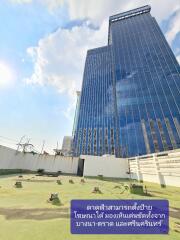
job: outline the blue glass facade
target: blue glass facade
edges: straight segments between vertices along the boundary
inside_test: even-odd
[[[127,12],[111,16],[109,20],[109,27],[108,46],[100,48],[94,49],[88,51],[85,65],[79,110],[79,115],[77,125],[74,136],[74,155],[87,154],[93,155],[114,154],[119,157],[127,157],[180,148],[180,68],[178,63],[156,21],[150,14],[150,6],[145,6]]]

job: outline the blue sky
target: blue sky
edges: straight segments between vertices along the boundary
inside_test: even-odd
[[[101,0],[97,1],[93,0],[86,1],[82,0],[1,0],[0,3],[0,112],[0,144],[14,147],[16,143],[23,134],[30,138],[32,143],[40,150],[42,142],[45,139],[45,150],[50,151],[56,147],[57,140],[61,144],[63,136],[71,134],[73,121],[76,97],[76,90],[81,89],[84,62],[87,49],[93,48],[107,44],[108,16],[120,12],[147,4],[152,6],[152,15],[156,18],[162,29],[178,60],[180,60],[180,5],[179,1],[173,0],[166,0],[166,5],[163,0],[153,0],[149,1],[143,0],[131,0],[127,1],[119,0]]]

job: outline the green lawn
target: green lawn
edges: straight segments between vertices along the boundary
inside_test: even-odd
[[[143,196],[133,195],[126,191],[121,195],[120,189],[113,187],[122,181],[120,180],[111,180],[106,181],[95,179],[85,179],[86,183],[81,185],[79,177],[75,177],[61,176],[62,185],[57,185],[56,180],[59,178],[53,177],[40,177],[30,174],[25,174],[22,179],[23,189],[17,189],[13,187],[16,180],[19,180],[18,175],[0,176],[0,240],[59,240],[100,239],[120,239],[124,240],[136,239],[138,236],[138,240],[155,239],[159,240],[164,239],[171,240],[176,239],[180,239],[180,215],[179,219],[170,217],[170,231],[169,235],[97,235],[72,235],[70,232],[70,219],[66,216],[69,209],[71,199],[137,199],[148,198]],[[148,193],[151,193],[151,199],[168,199],[171,208],[180,208],[180,188],[172,187],[162,188],[155,184],[144,183],[147,187]],[[58,192],[63,206],[54,206],[47,202],[51,192]],[[99,187],[103,194],[93,194],[92,191],[95,186]],[[74,184],[69,184],[69,179],[73,179]],[[40,180],[43,182],[36,182],[36,180]],[[29,179],[29,181],[23,181]],[[41,180],[47,180],[44,182]]]

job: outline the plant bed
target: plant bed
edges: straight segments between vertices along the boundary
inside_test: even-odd
[[[85,180],[83,179],[82,178],[80,182],[82,183],[85,183]]]
[[[99,187],[94,187],[93,191],[91,192],[93,193],[102,194],[101,189],[100,191]]]
[[[35,176],[43,176],[45,172],[44,169],[38,169],[37,172],[38,174]]]
[[[56,206],[62,205],[60,200],[58,196],[58,193],[51,193],[51,195],[48,201],[50,203],[52,203],[52,205],[58,205]]]
[[[59,179],[56,181],[58,185],[62,185],[61,179],[60,181]]]
[[[17,181],[14,186],[16,188],[22,188],[22,182]]]
[[[117,185],[113,187],[116,189],[121,189],[123,187],[119,185]]]
[[[144,188],[143,190],[143,185],[133,184],[131,184],[130,187],[130,193],[132,194],[145,195]]]
[[[103,180],[103,178],[104,180],[103,175],[98,175],[98,179],[101,180]]]

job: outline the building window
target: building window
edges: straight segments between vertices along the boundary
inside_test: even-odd
[[[79,128],[78,137],[78,141],[77,152],[80,153],[81,141],[82,134],[82,130],[80,129]]]
[[[98,129],[94,128],[94,155],[97,155],[97,130]]]
[[[163,143],[164,150],[168,150],[168,145],[167,144],[165,135],[162,127],[161,120],[159,119],[157,119],[157,122],[160,134],[162,141],[162,145]]]
[[[102,128],[100,128],[99,131],[99,147],[100,155],[102,155]]]
[[[91,153],[91,147],[92,146],[88,145],[88,155],[92,154]]]
[[[154,125],[154,121],[152,120],[150,120],[150,128],[152,137],[155,150],[155,152],[159,152],[158,140],[156,134]]]
[[[115,129],[111,128],[111,145],[114,145],[114,130]]]
[[[110,153],[108,151],[108,146],[106,146],[105,149],[106,154]]]
[[[94,146],[94,155],[97,155],[97,148],[98,147]]]
[[[100,146],[99,149],[100,153],[100,157],[102,154],[102,146]]]
[[[91,150],[92,136],[92,130],[90,127],[88,130],[88,152],[89,156],[91,154]]]
[[[111,154],[114,155],[114,150],[115,150],[113,146],[111,148]]]
[[[141,125],[143,133],[144,140],[147,154],[150,154],[151,153],[150,148],[148,137],[146,129],[145,120],[141,120]]]
[[[168,132],[171,142],[171,143],[173,147],[173,149],[176,149],[177,147],[175,139],[173,133],[170,123],[168,118],[165,118],[165,122]]]
[[[85,154],[85,150],[86,140],[86,128],[84,128],[83,131],[83,136],[82,149],[82,153]]]
[[[177,118],[174,118],[174,122],[178,133],[180,139],[180,126]]]
[[[108,130],[109,129],[105,128],[105,140],[104,138],[105,144],[105,150],[107,154],[108,152]]]

